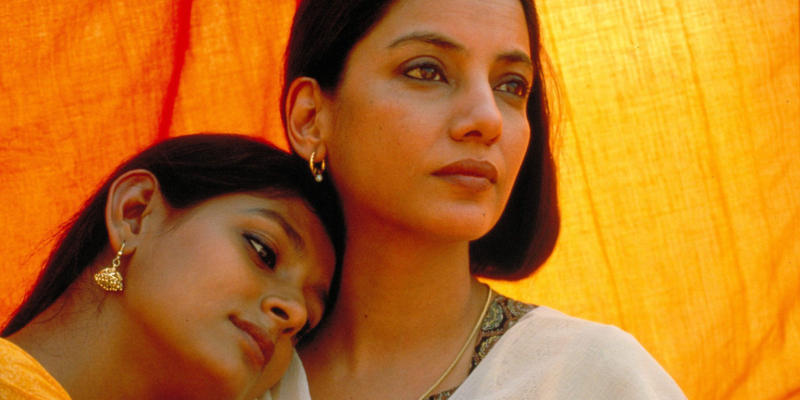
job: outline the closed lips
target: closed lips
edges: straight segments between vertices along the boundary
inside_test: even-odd
[[[274,344],[265,330],[258,326],[246,320],[241,319],[235,316],[231,316],[230,319],[233,324],[252,338],[257,348],[259,354],[256,354],[258,361],[262,368],[267,365],[273,356],[274,350]]]
[[[498,174],[497,169],[490,162],[467,159],[465,160],[460,160],[450,164],[434,172],[433,175],[442,177],[445,176],[455,176],[459,175],[476,177],[488,179],[492,184],[496,183]]]

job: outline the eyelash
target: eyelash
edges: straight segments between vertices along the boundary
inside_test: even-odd
[[[406,77],[417,80],[424,81],[436,81],[447,82],[447,81],[443,74],[441,66],[436,63],[429,61],[424,61],[415,64],[405,69],[403,73]],[[432,70],[433,74],[435,74],[435,78],[424,78],[421,73],[420,76],[412,76],[412,71],[421,71],[424,70]]]
[[[245,235],[245,238],[261,260],[269,269],[274,270],[277,262],[277,255],[275,251],[269,246],[265,244],[261,241],[255,237],[251,235]]]
[[[519,85],[518,86],[516,91],[502,90],[503,91],[523,98],[527,97],[530,91],[529,85],[528,85],[527,81],[521,78],[515,78],[508,81],[502,83],[495,88],[499,88],[506,85],[513,84]]]
[[[426,61],[412,65],[404,70],[403,75],[412,79],[422,81],[447,82],[449,81],[444,77],[441,66],[436,63],[428,61]],[[496,90],[505,85],[514,84],[518,85],[516,90],[500,90],[516,96],[524,98],[528,96],[530,89],[526,80],[522,78],[514,78],[495,87]],[[433,77],[427,77],[422,76],[422,70],[428,70],[433,74]],[[412,71],[419,71],[418,76],[413,76]]]
[[[277,257],[276,252],[271,248],[253,235],[245,234],[244,237],[265,265],[272,270],[275,269]],[[294,335],[295,342],[300,342],[312,329],[310,321],[306,321],[305,325]]]

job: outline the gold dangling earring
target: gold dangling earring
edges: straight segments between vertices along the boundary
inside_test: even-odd
[[[325,159],[323,158],[321,162],[319,167],[315,166],[314,159],[316,155],[316,151],[311,153],[309,160],[309,166],[312,174],[317,183],[323,181],[323,173],[326,167]]]
[[[124,241],[112,262],[112,266],[104,269],[94,275],[95,282],[106,291],[123,291],[123,279],[121,275],[117,270],[121,263],[121,258],[125,245]]]

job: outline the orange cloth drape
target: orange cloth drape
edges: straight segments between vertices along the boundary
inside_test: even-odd
[[[71,400],[70,396],[60,384],[30,355],[10,341],[0,338],[0,397],[4,400]]]
[[[615,324],[634,334],[676,380],[690,399],[800,399],[800,236],[800,172],[796,154],[800,153],[800,8],[796,0],[677,1],[673,0],[539,0],[546,40],[559,92],[560,135],[557,141],[563,230],[554,256],[536,276],[517,283],[492,283],[501,292],[593,320]],[[281,59],[295,1],[161,0],[36,2],[31,0],[15,0],[0,3],[0,166],[1,219],[0,316],[8,316],[32,281],[50,245],[46,239],[118,163],[160,137],[205,131],[237,132],[271,137],[283,144],[278,109]]]

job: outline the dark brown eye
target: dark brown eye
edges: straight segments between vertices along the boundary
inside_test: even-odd
[[[276,264],[277,260],[277,256],[274,250],[263,243],[256,238],[251,236],[246,236],[246,238],[253,249],[259,257],[264,264],[270,269],[275,269]]]
[[[528,95],[528,90],[527,86],[524,82],[513,80],[501,84],[496,87],[496,89],[502,91],[510,93],[520,97],[524,97]]]
[[[411,78],[428,81],[444,81],[444,78],[442,74],[439,70],[437,66],[429,65],[423,65],[419,66],[416,66],[406,70],[405,75]]]

